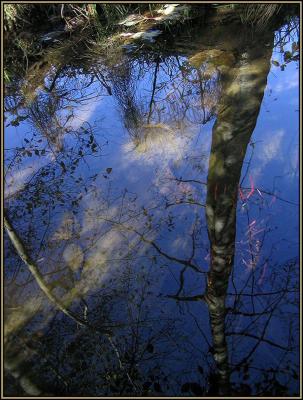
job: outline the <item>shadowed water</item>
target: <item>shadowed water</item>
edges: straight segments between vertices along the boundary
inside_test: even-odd
[[[288,33],[281,43],[277,27],[258,34],[240,25],[228,27],[204,27],[193,25],[172,36],[164,33],[142,41],[127,39],[123,44],[105,51],[79,49],[60,63],[50,57],[31,71],[17,89],[11,83],[5,101],[5,209],[8,234],[5,238],[5,362],[8,394],[41,394],[102,396],[119,395],[194,396],[217,395],[292,396],[299,392],[299,163],[298,66],[293,60],[298,53],[296,33]]]

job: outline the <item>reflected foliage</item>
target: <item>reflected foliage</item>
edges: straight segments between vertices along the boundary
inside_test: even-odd
[[[208,395],[261,396],[292,395],[298,393],[299,301],[298,243],[279,228],[276,236],[280,207],[293,223],[298,204],[277,191],[268,189],[255,180],[251,167],[255,153],[267,143],[257,144],[253,139],[271,65],[286,71],[298,58],[297,20],[274,20],[260,32],[236,21],[227,26],[201,24],[201,18],[186,25],[183,30],[167,30],[156,40],[138,42],[129,38],[119,46],[100,47],[92,40],[68,41],[44,54],[43,59],[32,65],[23,80],[7,83],[5,102],[7,139],[5,153],[5,215],[19,239],[14,241],[8,229],[5,235],[5,359],[7,395],[118,396],[204,396]],[[283,259],[276,256],[277,246],[290,241]],[[155,22],[152,9],[146,21],[140,21],[140,29]],[[110,8],[103,4],[103,18],[110,18]],[[272,52],[279,51],[284,61],[281,65]],[[40,281],[32,270],[40,272]],[[123,24],[136,21],[134,16]],[[168,7],[161,14],[169,16]]]

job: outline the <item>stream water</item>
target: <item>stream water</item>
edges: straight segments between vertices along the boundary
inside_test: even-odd
[[[5,208],[6,214],[51,291],[59,301],[93,329],[76,323],[51,303],[5,235],[5,279],[4,304],[7,363],[19,359],[18,367],[10,367],[18,378],[26,377],[20,387],[7,375],[7,394],[21,393],[33,381],[47,393],[66,395],[107,396],[112,395],[203,396],[216,393],[222,379],[228,375],[229,393],[244,395],[296,395],[299,390],[299,72],[297,62],[283,63],[296,48],[297,35],[286,35],[283,45],[277,43],[277,32],[266,32],[259,36],[238,26],[187,29],[172,36],[161,34],[133,41],[129,38],[114,50],[92,54],[81,49],[64,64],[49,60],[46,74],[34,70],[23,84],[23,89],[5,98]],[[100,331],[109,329],[111,339]],[[217,320],[222,313],[225,324]]]

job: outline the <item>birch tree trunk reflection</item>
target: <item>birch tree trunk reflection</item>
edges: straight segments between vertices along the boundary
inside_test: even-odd
[[[206,294],[205,299],[209,308],[213,342],[214,357],[217,363],[220,386],[220,391],[224,393],[229,381],[228,353],[224,327],[226,311],[225,302],[229,278],[233,264],[235,248],[237,196],[239,181],[243,162],[251,135],[255,127],[266,84],[270,66],[270,61],[273,45],[273,33],[268,36],[262,38],[262,44],[256,40],[259,45],[241,50],[234,66],[222,75],[222,94],[218,110],[218,117],[213,129],[211,151],[207,184],[207,192],[206,213],[211,252],[211,262],[208,274]]]

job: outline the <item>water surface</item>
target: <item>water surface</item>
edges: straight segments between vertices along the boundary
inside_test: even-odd
[[[291,61],[283,70],[273,62],[284,57],[272,31],[252,37],[251,32],[219,29],[199,28],[174,37],[160,35],[154,43],[134,41],[131,46],[126,43],[114,53],[86,54],[63,65],[49,64],[42,81],[37,70],[26,80],[20,93],[6,97],[5,146],[5,209],[8,217],[52,292],[70,310],[95,329],[78,325],[50,302],[5,236],[5,314],[8,362],[25,348],[26,361],[21,357],[20,368],[31,368],[31,379],[43,384],[46,392],[64,395],[114,395],[201,396],[214,393],[217,386],[229,383],[231,393],[243,395],[296,395],[299,389],[299,218],[299,162],[298,65]],[[291,49],[296,37],[291,35],[283,50]],[[110,330],[110,337],[101,333],[103,329]]]

